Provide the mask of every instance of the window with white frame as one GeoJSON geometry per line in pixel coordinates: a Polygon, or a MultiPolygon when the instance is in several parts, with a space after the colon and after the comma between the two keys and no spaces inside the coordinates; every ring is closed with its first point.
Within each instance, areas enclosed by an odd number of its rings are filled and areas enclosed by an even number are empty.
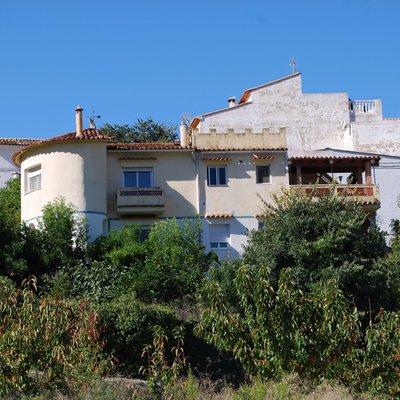
{"type": "Polygon", "coordinates": [[[256,183],[259,184],[266,183],[270,183],[270,166],[268,165],[265,165],[261,166],[256,166],[256,183]]]}
{"type": "Polygon", "coordinates": [[[142,169],[137,168],[133,169],[125,169],[123,172],[123,181],[124,187],[137,188],[144,188],[153,187],[153,172],[151,168],[144,168],[142,169]]]}
{"type": "Polygon", "coordinates": [[[209,241],[211,249],[226,249],[229,247],[230,229],[230,224],[210,224],[209,227],[209,241]]]}
{"type": "Polygon", "coordinates": [[[227,170],[226,166],[208,166],[207,169],[207,182],[208,186],[222,186],[227,185],[227,170]]]}
{"type": "Polygon", "coordinates": [[[41,189],[41,166],[40,164],[26,170],[25,173],[25,192],[29,192],[41,189]]]}

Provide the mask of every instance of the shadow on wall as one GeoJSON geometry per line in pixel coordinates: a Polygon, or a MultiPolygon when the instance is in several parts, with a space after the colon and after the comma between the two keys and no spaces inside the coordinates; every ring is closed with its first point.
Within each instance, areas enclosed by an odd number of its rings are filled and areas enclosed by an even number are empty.
{"type": "MultiPolygon", "coordinates": [[[[197,216],[198,212],[195,204],[192,203],[185,195],[173,188],[166,182],[163,185],[165,196],[165,213],[161,217],[190,217],[197,216]]],[[[193,201],[197,200],[192,192],[192,188],[189,183],[187,194],[193,197],[193,201]]]]}

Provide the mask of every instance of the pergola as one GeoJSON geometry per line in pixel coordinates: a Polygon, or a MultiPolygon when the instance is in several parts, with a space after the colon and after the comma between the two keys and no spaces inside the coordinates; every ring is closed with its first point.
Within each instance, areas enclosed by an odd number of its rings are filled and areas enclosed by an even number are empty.
{"type": "Polygon", "coordinates": [[[363,184],[363,172],[365,176],[365,184],[372,184],[373,180],[372,173],[373,167],[379,165],[380,156],[301,156],[299,157],[291,157],[288,159],[289,171],[289,181],[290,185],[314,184],[321,184],[331,182],[339,178],[339,182],[335,183],[341,183],[342,177],[338,174],[353,174],[353,184],[363,184]]]}

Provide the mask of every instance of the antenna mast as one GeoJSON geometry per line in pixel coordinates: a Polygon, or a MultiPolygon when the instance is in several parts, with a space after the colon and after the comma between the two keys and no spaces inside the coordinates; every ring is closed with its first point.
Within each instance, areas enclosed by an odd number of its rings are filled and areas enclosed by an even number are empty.
{"type": "Polygon", "coordinates": [[[95,119],[98,118],[98,119],[102,117],[99,115],[95,115],[95,111],[93,109],[91,116],[88,116],[90,127],[91,128],[96,129],[95,119]]]}
{"type": "Polygon", "coordinates": [[[298,64],[297,60],[294,58],[293,57],[290,61],[291,72],[293,75],[296,71],[298,64]]]}

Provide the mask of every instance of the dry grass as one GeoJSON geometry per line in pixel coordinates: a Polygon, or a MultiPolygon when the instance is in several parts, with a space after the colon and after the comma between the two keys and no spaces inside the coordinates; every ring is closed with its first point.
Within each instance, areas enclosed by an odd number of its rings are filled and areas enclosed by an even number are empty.
{"type": "MultiPolygon", "coordinates": [[[[250,384],[243,385],[238,389],[221,386],[221,382],[215,382],[205,379],[200,381],[189,375],[186,379],[178,381],[171,394],[164,399],[177,400],[357,400],[372,400],[372,397],[365,394],[354,394],[347,388],[331,382],[325,382],[317,387],[305,382],[295,375],[288,375],[279,381],[266,383],[262,382],[254,382],[250,384]]],[[[58,392],[49,392],[34,396],[10,396],[6,399],[45,400],[135,400],[159,400],[150,394],[143,381],[123,378],[114,378],[99,381],[86,391],[69,396],[58,392]]]]}

